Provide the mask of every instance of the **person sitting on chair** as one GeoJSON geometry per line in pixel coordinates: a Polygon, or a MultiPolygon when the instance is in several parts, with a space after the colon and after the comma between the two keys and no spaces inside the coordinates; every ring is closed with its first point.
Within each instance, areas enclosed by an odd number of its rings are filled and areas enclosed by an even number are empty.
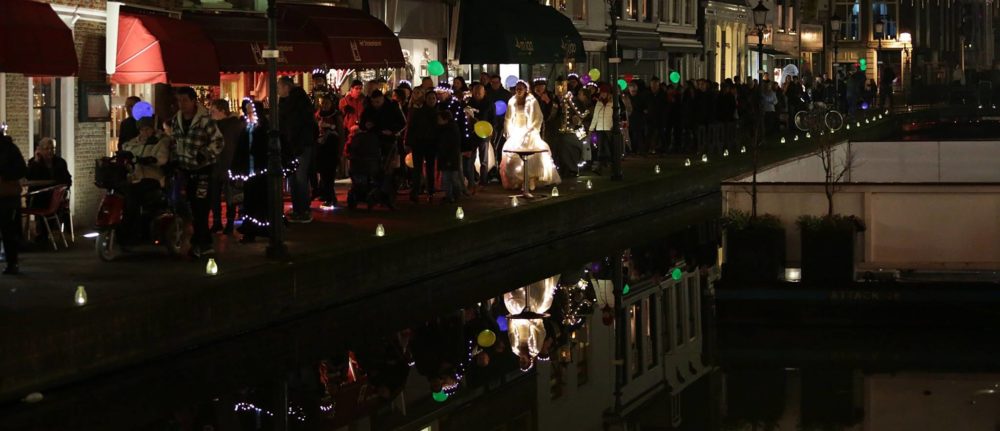
{"type": "MultiPolygon", "coordinates": [[[[68,170],[67,162],[55,153],[55,140],[51,138],[43,138],[36,148],[34,157],[28,161],[26,180],[33,181],[45,181],[46,183],[29,187],[29,193],[56,185],[64,185],[68,187],[72,185],[72,177],[68,170]]],[[[30,195],[29,208],[48,208],[51,203],[52,190],[30,195]]],[[[35,241],[42,244],[47,240],[49,233],[43,224],[37,224],[35,241]]],[[[63,210],[60,214],[60,220],[68,220],[68,215],[63,210]]]]}

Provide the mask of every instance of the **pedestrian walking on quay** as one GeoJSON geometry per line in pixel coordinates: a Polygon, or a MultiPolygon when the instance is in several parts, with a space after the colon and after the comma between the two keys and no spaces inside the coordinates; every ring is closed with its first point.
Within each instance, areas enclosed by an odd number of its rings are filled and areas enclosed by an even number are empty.
{"type": "Polygon", "coordinates": [[[285,144],[289,145],[293,156],[298,160],[292,183],[292,210],[288,215],[288,222],[293,223],[309,223],[313,220],[310,208],[310,203],[312,199],[309,176],[313,171],[316,155],[316,144],[318,133],[318,127],[314,117],[313,105],[304,89],[297,85],[288,77],[282,77],[279,81],[278,89],[279,97],[278,105],[279,119],[279,129],[284,139],[285,144]]]}
{"type": "Polygon", "coordinates": [[[9,136],[5,136],[5,126],[0,132],[0,233],[5,254],[6,267],[2,274],[9,275],[19,275],[19,251],[21,236],[21,186],[27,172],[26,165],[20,150],[9,136]]]}
{"type": "Polygon", "coordinates": [[[195,258],[214,253],[208,219],[211,206],[209,195],[214,167],[224,146],[224,138],[207,109],[199,104],[195,90],[190,87],[182,87],[176,90],[176,99],[179,109],[176,115],[172,118],[170,129],[175,145],[172,157],[177,163],[178,173],[176,185],[179,192],[178,209],[180,214],[193,228],[190,255],[195,258]]]}
{"type": "Polygon", "coordinates": [[[240,136],[246,126],[245,122],[242,118],[232,115],[229,102],[222,99],[212,100],[209,110],[212,118],[216,123],[223,137],[224,146],[214,169],[213,173],[211,193],[213,223],[210,230],[214,233],[223,232],[226,236],[233,232],[237,212],[236,208],[237,202],[234,198],[234,189],[229,177],[229,173],[240,136]],[[223,213],[222,206],[225,201],[226,223],[223,227],[222,218],[223,213]],[[226,200],[221,199],[224,193],[226,200]]]}

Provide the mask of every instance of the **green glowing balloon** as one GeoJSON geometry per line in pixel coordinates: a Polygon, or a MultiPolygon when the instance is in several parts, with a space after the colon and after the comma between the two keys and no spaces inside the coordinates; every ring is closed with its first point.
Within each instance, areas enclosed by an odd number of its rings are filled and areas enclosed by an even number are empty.
{"type": "Polygon", "coordinates": [[[437,402],[443,402],[447,400],[449,396],[448,394],[442,391],[443,392],[436,392],[432,393],[432,398],[437,402]]]}
{"type": "Polygon", "coordinates": [[[680,73],[676,71],[672,71],[669,75],[669,79],[671,83],[676,84],[680,82],[681,77],[680,73]]]}
{"type": "Polygon", "coordinates": [[[428,63],[428,73],[432,76],[439,76],[444,74],[445,70],[444,65],[439,61],[435,60],[428,63]]]}
{"type": "Polygon", "coordinates": [[[674,268],[671,273],[671,277],[675,280],[679,281],[682,277],[683,274],[681,269],[679,268],[674,268]]]}
{"type": "Polygon", "coordinates": [[[630,286],[627,284],[626,283],[624,287],[623,288],[623,292],[622,290],[623,295],[627,295],[630,291],[630,286]]]}
{"type": "Polygon", "coordinates": [[[626,80],[622,79],[618,79],[617,83],[618,83],[619,88],[623,91],[626,90],[628,84],[627,84],[626,80]]]}
{"type": "Polygon", "coordinates": [[[865,58],[861,58],[860,60],[859,58],[859,67],[861,71],[866,71],[867,69],[867,61],[865,58]]]}

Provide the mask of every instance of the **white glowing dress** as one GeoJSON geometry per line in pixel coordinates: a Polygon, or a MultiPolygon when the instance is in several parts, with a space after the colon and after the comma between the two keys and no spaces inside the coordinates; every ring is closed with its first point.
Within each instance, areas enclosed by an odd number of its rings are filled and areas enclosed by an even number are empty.
{"type": "Polygon", "coordinates": [[[557,275],[504,294],[504,302],[507,309],[510,314],[508,331],[511,347],[514,353],[519,356],[537,357],[546,337],[546,333],[543,322],[542,315],[548,311],[551,306],[560,276],[557,275]]]}
{"type": "Polygon", "coordinates": [[[541,138],[540,133],[542,125],[542,118],[541,109],[535,98],[530,94],[526,96],[525,107],[518,107],[516,95],[510,99],[505,117],[505,128],[507,139],[502,147],[503,151],[499,169],[503,186],[508,189],[521,189],[524,175],[521,170],[522,162],[518,155],[505,151],[528,150],[545,150],[545,152],[530,156],[527,161],[527,178],[535,180],[536,185],[559,184],[561,180],[554,163],[549,145],[541,138]]]}

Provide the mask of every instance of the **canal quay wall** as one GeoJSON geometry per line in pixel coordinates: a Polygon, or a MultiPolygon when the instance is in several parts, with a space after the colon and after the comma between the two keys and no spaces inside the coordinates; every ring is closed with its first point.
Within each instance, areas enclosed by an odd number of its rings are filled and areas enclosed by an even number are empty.
{"type": "MultiPolygon", "coordinates": [[[[587,189],[584,178],[560,184],[561,197],[541,199],[511,209],[506,197],[475,207],[474,198],[468,202],[465,221],[455,221],[452,207],[442,207],[388,224],[386,237],[375,238],[369,225],[333,239],[323,232],[324,226],[309,225],[302,243],[290,242],[291,260],[244,265],[242,258],[220,263],[220,274],[214,277],[187,275],[173,270],[173,266],[146,261],[135,273],[120,275],[122,281],[142,285],[141,294],[120,289],[100,300],[94,298],[84,307],[33,310],[5,309],[0,324],[0,402],[16,400],[30,393],[256,330],[375,295],[391,293],[396,300],[430,307],[446,295],[462,295],[462,286],[435,284],[455,273],[500,260],[513,263],[503,272],[515,272],[542,256],[561,253],[559,242],[598,229],[623,224],[642,216],[717,194],[722,180],[752,169],[751,154],[732,150],[729,157],[713,159],[706,163],[692,158],[690,167],[684,167],[684,158],[636,159],[626,163],[625,181],[612,182],[603,177],[590,177],[594,189],[587,189]],[[425,287],[410,297],[406,289],[414,284],[425,287]],[[327,237],[323,246],[307,240],[327,237]],[[653,172],[658,163],[662,173],[653,172]]],[[[771,137],[760,153],[761,167],[813,152],[822,140],[871,140],[889,135],[912,116],[941,114],[897,114],[867,127],[794,141],[789,136],[785,145],[771,137]]],[[[72,283],[73,277],[86,279],[86,272],[80,270],[59,283],[72,283]]],[[[378,313],[360,313],[358,319],[379,319],[378,313]]],[[[628,227],[642,231],[643,224],[628,227]]],[[[491,275],[482,274],[484,284],[491,275]]]]}

